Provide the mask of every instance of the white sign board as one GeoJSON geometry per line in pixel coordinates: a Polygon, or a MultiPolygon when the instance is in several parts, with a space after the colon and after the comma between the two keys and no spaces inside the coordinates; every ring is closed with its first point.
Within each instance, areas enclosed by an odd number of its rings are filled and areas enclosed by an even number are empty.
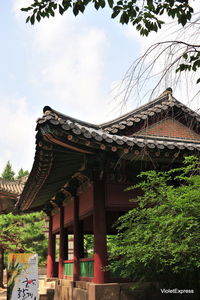
{"type": "Polygon", "coordinates": [[[14,253],[8,255],[7,284],[7,300],[38,300],[38,258],[37,254],[23,253],[14,253]]]}

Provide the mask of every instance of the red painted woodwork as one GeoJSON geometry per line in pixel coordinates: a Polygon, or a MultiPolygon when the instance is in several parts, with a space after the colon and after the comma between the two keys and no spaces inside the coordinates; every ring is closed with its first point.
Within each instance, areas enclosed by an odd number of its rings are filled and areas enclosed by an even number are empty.
{"type": "Polygon", "coordinates": [[[79,219],[79,197],[77,196],[75,197],[74,198],[74,209],[73,213],[74,221],[73,225],[74,237],[74,262],[73,279],[76,280],[74,281],[79,280],[80,269],[79,258],[80,258],[79,255],[80,254],[79,251],[79,219]]]}
{"type": "Polygon", "coordinates": [[[74,204],[72,200],[66,204],[65,207],[64,223],[65,225],[70,223],[73,222],[73,212],[74,206],[73,208],[74,204]]]}
{"type": "Polygon", "coordinates": [[[136,205],[132,202],[130,202],[130,199],[136,198],[136,197],[138,193],[133,191],[127,191],[125,192],[126,187],[127,189],[127,184],[111,183],[110,183],[106,185],[106,208],[119,208],[123,210],[127,210],[127,208],[129,209],[135,206],[136,205]]]}
{"type": "Polygon", "coordinates": [[[78,248],[79,254],[79,259],[82,258],[84,258],[84,234],[83,225],[83,221],[79,221],[79,239],[78,237],[79,243],[79,250],[78,248]]]}
{"type": "Polygon", "coordinates": [[[55,271],[54,269],[55,265],[55,236],[52,232],[52,216],[50,216],[49,219],[49,227],[48,244],[48,248],[47,265],[47,277],[49,278],[54,277],[55,271]]]}
{"type": "Polygon", "coordinates": [[[63,239],[64,247],[63,259],[66,260],[68,259],[68,251],[69,253],[68,244],[68,229],[66,228],[64,228],[64,235],[63,239]]]}
{"type": "Polygon", "coordinates": [[[65,242],[64,233],[64,208],[62,205],[59,209],[60,213],[60,233],[59,250],[59,254],[58,271],[58,276],[59,278],[63,278],[64,270],[64,262],[63,264],[64,258],[64,246],[65,242]]]}
{"type": "MultiPolygon", "coordinates": [[[[65,225],[71,223],[73,220],[73,201],[70,201],[70,202],[64,205],[64,223],[65,225]]],[[[54,234],[55,232],[57,233],[59,232],[60,220],[60,214],[58,213],[53,216],[53,230],[54,234]]]]}
{"type": "Polygon", "coordinates": [[[59,232],[59,227],[60,219],[60,215],[61,214],[57,213],[56,214],[52,216],[52,229],[54,233],[59,232]]]}
{"type": "Polygon", "coordinates": [[[81,258],[80,261],[81,262],[94,261],[94,258],[81,258]]]}
{"type": "Polygon", "coordinates": [[[82,220],[83,226],[84,235],[85,234],[93,234],[93,212],[91,212],[91,214],[89,216],[85,217],[83,221],[82,220]]]}
{"type": "Polygon", "coordinates": [[[94,282],[99,284],[107,282],[106,281],[106,279],[107,273],[103,271],[103,269],[107,264],[107,255],[106,232],[106,221],[105,198],[105,183],[104,179],[101,180],[98,172],[95,172],[93,176],[94,176],[93,185],[93,194],[94,212],[93,219],[94,241],[94,282]]]}
{"type": "MultiPolygon", "coordinates": [[[[116,209],[120,210],[125,211],[135,206],[135,204],[129,201],[131,199],[137,196],[137,193],[132,191],[124,192],[125,188],[128,186],[124,184],[114,183],[107,183],[105,186],[105,205],[107,210],[116,209]]],[[[79,219],[85,219],[86,216],[93,213],[93,195],[94,193],[93,188],[93,184],[88,189],[88,190],[79,196],[79,219]]],[[[74,204],[72,200],[64,206],[64,222],[65,226],[70,227],[73,222],[73,216],[74,204]]],[[[58,213],[53,216],[53,232],[58,234],[59,230],[60,214],[58,213]]],[[[89,229],[85,231],[91,231],[89,227],[89,229]]]]}
{"type": "Polygon", "coordinates": [[[93,186],[91,185],[90,187],[79,196],[80,200],[79,207],[79,216],[80,218],[84,216],[89,212],[93,210],[93,186]]]}

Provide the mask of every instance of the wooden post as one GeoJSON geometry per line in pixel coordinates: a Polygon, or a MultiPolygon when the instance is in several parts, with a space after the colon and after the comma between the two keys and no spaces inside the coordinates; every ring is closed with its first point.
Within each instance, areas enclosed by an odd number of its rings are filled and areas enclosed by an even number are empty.
{"type": "Polygon", "coordinates": [[[2,288],[4,287],[3,282],[3,276],[4,262],[4,250],[1,246],[0,249],[0,287],[2,288]]]}
{"type": "Polygon", "coordinates": [[[73,280],[75,281],[79,280],[80,274],[80,260],[79,262],[80,256],[80,236],[79,217],[79,198],[80,197],[76,196],[74,198],[74,215],[73,213],[74,220],[73,224],[74,242],[74,263],[73,280]]]}
{"type": "Polygon", "coordinates": [[[49,219],[49,227],[48,244],[48,249],[47,266],[47,278],[51,278],[54,277],[55,272],[54,267],[55,269],[55,236],[52,231],[52,217],[50,214],[49,219]]]}
{"type": "Polygon", "coordinates": [[[105,198],[105,178],[101,179],[100,176],[100,172],[95,172],[93,175],[93,200],[94,210],[93,219],[94,241],[94,282],[100,284],[106,282],[106,278],[107,274],[103,269],[107,264],[107,253],[106,230],[106,221],[105,198]]]}
{"type": "Polygon", "coordinates": [[[83,221],[79,221],[79,258],[84,258],[84,236],[83,225],[83,221]]]}
{"type": "Polygon", "coordinates": [[[64,207],[61,205],[59,209],[60,215],[60,232],[59,249],[59,254],[58,271],[58,278],[63,278],[64,272],[64,240],[65,239],[64,236],[64,207]]]}
{"type": "Polygon", "coordinates": [[[64,228],[64,253],[63,258],[64,260],[68,260],[68,229],[66,228],[64,228]]]}

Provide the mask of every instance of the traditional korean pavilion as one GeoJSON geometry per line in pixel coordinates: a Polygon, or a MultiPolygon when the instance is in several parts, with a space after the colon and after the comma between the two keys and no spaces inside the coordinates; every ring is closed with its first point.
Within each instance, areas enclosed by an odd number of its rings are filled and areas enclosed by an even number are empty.
{"type": "Polygon", "coordinates": [[[56,111],[49,106],[45,106],[43,110],[44,115],[37,120],[36,151],[33,167],[19,201],[19,209],[23,211],[45,210],[49,217],[49,239],[47,269],[47,276],[68,279],[75,281],[88,281],[99,284],[119,281],[116,275],[106,273],[103,268],[107,263],[107,254],[106,235],[114,234],[113,223],[124,213],[135,205],[129,199],[136,197],[137,193],[124,192],[125,188],[136,181],[136,176],[141,170],[154,168],[164,170],[179,164],[186,155],[199,155],[200,149],[200,115],[190,109],[173,97],[171,88],[168,88],[160,97],[112,121],[97,125],[75,119],[56,111]],[[94,257],[90,258],[85,257],[83,240],[85,234],[94,234],[94,257]],[[67,238],[72,233],[74,237],[74,260],[68,260],[68,247],[67,238]],[[58,233],[60,237],[59,256],[58,267],[55,262],[55,238],[58,233]]]}

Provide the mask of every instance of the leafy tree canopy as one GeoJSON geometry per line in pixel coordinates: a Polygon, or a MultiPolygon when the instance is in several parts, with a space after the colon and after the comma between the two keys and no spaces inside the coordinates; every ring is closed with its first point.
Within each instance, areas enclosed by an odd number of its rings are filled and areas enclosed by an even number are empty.
{"type": "Polygon", "coordinates": [[[34,24],[36,20],[39,22],[43,18],[54,17],[57,10],[62,16],[67,10],[71,10],[76,17],[79,13],[83,13],[88,5],[92,4],[96,10],[109,6],[111,10],[111,18],[116,18],[118,15],[120,24],[126,24],[131,23],[139,31],[141,35],[148,35],[152,31],[158,31],[164,23],[164,15],[167,15],[173,19],[176,18],[178,22],[184,26],[191,18],[193,11],[193,9],[188,0],[142,0],[121,0],[117,1],[111,0],[79,0],[75,1],[69,0],[34,0],[30,6],[21,10],[30,13],[26,21],[34,24]]]}
{"type": "Polygon", "coordinates": [[[184,167],[166,172],[160,172],[154,171],[142,172],[139,176],[142,181],[138,184],[129,188],[131,190],[138,188],[142,189],[144,195],[136,198],[137,207],[119,218],[117,225],[118,235],[112,242],[110,268],[114,271],[120,270],[122,276],[137,280],[158,282],[165,287],[172,288],[175,286],[186,288],[196,288],[199,284],[200,264],[199,260],[200,252],[200,203],[199,199],[200,187],[200,164],[196,157],[188,157],[185,161],[184,167]]]}

